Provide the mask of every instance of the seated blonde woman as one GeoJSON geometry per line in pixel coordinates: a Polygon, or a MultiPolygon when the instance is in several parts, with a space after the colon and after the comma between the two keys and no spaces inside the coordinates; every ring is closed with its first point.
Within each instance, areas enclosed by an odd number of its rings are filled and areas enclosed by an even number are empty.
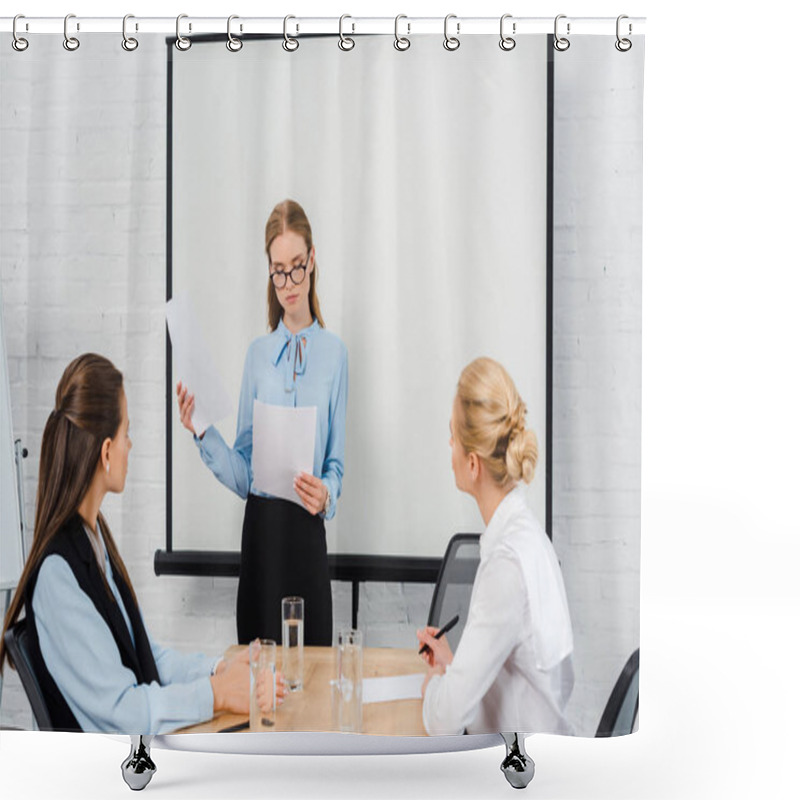
{"type": "Polygon", "coordinates": [[[531,482],[539,455],[535,434],[525,426],[526,409],[507,371],[497,362],[483,357],[467,365],[460,377],[451,417],[452,467],[457,488],[475,497],[486,528],[480,539],[480,558],[466,625],[455,657],[445,638],[435,639],[436,628],[429,627],[417,633],[420,645],[427,645],[428,674],[423,685],[423,721],[428,734],[523,732],[572,733],[564,712],[574,684],[572,663],[573,637],[563,580],[553,546],[528,505],[519,481],[531,482]]]}

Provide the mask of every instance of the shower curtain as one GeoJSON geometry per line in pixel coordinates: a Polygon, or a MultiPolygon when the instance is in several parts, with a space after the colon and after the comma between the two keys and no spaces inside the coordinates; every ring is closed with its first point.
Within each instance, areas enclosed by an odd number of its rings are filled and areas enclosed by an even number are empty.
{"type": "MultiPolygon", "coordinates": [[[[463,36],[456,49],[443,48],[441,36],[411,35],[407,51],[393,46],[392,36],[356,36],[352,51],[339,49],[337,35],[308,37],[291,53],[280,35],[244,37],[240,51],[228,50],[225,35],[197,35],[184,53],[172,38],[141,35],[135,53],[120,47],[119,35],[86,34],[72,53],[58,36],[36,37],[23,53],[3,43],[0,119],[2,143],[0,247],[3,317],[13,425],[31,453],[24,470],[27,530],[33,530],[41,436],[61,373],[73,357],[89,350],[108,356],[124,374],[134,447],[125,494],[107,497],[104,510],[131,576],[151,639],[180,650],[220,653],[235,642],[236,580],[224,555],[238,551],[244,504],[212,476],[180,424],[174,399],[176,367],[165,325],[165,300],[188,296],[223,384],[238,399],[248,343],[267,333],[264,225],[272,206],[288,197],[303,204],[314,230],[319,292],[326,325],[348,348],[349,387],[343,482],[336,515],[327,523],[335,630],[356,623],[368,648],[412,648],[428,616],[438,565],[453,533],[482,533],[486,523],[473,499],[455,487],[447,429],[460,370],[479,355],[501,362],[517,385],[540,448],[535,477],[521,494],[551,548],[568,607],[570,676],[563,732],[594,737],[622,670],[639,645],[641,354],[641,237],[643,36],[627,49],[612,35],[570,35],[566,49],[550,35],[519,36],[514,49],[499,48],[497,35],[463,36]],[[340,565],[349,557],[363,558],[363,576],[356,582],[340,565]],[[419,581],[403,568],[425,562],[429,578],[419,581]],[[199,570],[185,553],[203,551],[210,566],[199,570]]],[[[23,688],[6,668],[0,721],[30,729],[30,713],[23,688]]],[[[229,445],[238,432],[235,413],[217,423],[229,445]]]]}

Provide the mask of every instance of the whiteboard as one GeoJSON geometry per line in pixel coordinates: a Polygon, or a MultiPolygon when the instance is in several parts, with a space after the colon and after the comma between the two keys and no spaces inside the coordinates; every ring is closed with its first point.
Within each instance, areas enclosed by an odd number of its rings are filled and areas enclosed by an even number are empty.
{"type": "MultiPolygon", "coordinates": [[[[455,55],[444,50],[440,37],[416,37],[409,52],[399,53],[382,37],[362,37],[353,51],[342,55],[333,37],[304,39],[299,53],[287,54],[278,40],[250,40],[233,56],[220,41],[194,40],[190,51],[170,54],[171,294],[189,294],[230,395],[237,399],[248,343],[266,332],[267,261],[264,252],[264,224],[274,204],[290,196],[304,206],[312,226],[319,269],[318,293],[326,326],[343,340],[349,353],[349,393],[343,488],[335,519],[326,523],[329,553],[441,557],[453,533],[484,529],[474,500],[456,490],[450,466],[449,421],[458,374],[471,359],[486,354],[506,365],[528,407],[528,420],[539,438],[541,461],[527,495],[541,522],[545,521],[547,282],[547,37],[531,37],[511,54],[499,50],[496,36],[470,36],[455,55]]],[[[219,483],[202,461],[189,433],[181,427],[173,394],[177,375],[169,375],[171,469],[169,479],[173,549],[239,550],[244,501],[219,483]]],[[[230,417],[217,426],[229,445],[234,441],[236,420],[230,417]]]]}
{"type": "Polygon", "coordinates": [[[15,589],[22,570],[23,556],[17,488],[13,430],[11,414],[10,388],[4,330],[2,296],[0,292],[0,590],[15,589]]]}

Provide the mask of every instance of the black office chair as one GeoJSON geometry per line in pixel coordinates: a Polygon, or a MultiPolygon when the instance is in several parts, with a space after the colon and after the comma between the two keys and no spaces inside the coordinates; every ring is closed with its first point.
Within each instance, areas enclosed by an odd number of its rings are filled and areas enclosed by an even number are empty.
{"type": "Polygon", "coordinates": [[[449,543],[440,569],[431,603],[427,625],[440,628],[458,613],[459,619],[457,625],[445,635],[453,653],[455,653],[465,626],[475,577],[480,559],[479,534],[468,534],[460,533],[453,536],[449,543]]]}
{"type": "Polygon", "coordinates": [[[629,734],[633,732],[637,726],[639,701],[639,648],[637,648],[628,659],[619,676],[609,698],[599,724],[596,736],[601,738],[629,734]]]}
{"type": "Polygon", "coordinates": [[[22,619],[6,631],[4,639],[8,654],[20,678],[33,712],[38,729],[42,731],[53,730],[51,719],[37,678],[34,672],[29,649],[27,625],[26,620],[22,619]]]}

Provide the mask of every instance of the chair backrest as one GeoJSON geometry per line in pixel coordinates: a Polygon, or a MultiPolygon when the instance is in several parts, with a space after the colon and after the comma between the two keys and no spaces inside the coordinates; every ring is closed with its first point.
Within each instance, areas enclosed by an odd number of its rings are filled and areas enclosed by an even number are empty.
{"type": "Polygon", "coordinates": [[[458,613],[459,621],[455,627],[446,634],[451,650],[455,653],[465,626],[475,577],[480,559],[479,534],[468,534],[460,533],[453,536],[449,543],[440,569],[429,612],[428,625],[440,628],[458,613]]]}
{"type": "Polygon", "coordinates": [[[619,676],[609,698],[599,724],[596,737],[608,737],[628,734],[634,731],[637,724],[639,700],[639,649],[637,648],[628,659],[619,676]]]}
{"type": "Polygon", "coordinates": [[[19,621],[5,632],[4,639],[8,654],[18,674],[32,709],[37,726],[42,731],[53,729],[50,717],[40,685],[34,671],[30,655],[27,626],[26,619],[19,621]]]}

